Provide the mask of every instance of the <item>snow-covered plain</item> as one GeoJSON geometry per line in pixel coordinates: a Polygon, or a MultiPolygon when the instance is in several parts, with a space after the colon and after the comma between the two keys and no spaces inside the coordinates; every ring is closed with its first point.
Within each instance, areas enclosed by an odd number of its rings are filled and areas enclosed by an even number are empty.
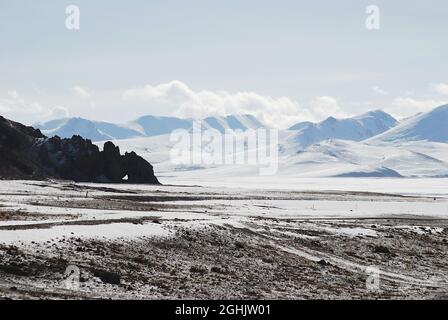
{"type": "Polygon", "coordinates": [[[301,184],[272,187],[258,182],[224,186],[222,181],[209,181],[210,185],[172,185],[152,186],[121,184],[92,184],[55,181],[1,181],[0,186],[0,262],[0,295],[18,298],[55,296],[133,298],[197,298],[201,295],[210,298],[254,297],[260,295],[267,298],[355,298],[439,297],[448,287],[445,264],[446,258],[446,235],[448,231],[448,196],[444,179],[412,179],[309,178],[297,179],[301,184]],[[86,280],[80,290],[68,292],[61,287],[64,269],[69,265],[79,266],[86,280]],[[372,292],[364,285],[371,265],[381,269],[381,292],[372,292]],[[98,278],[98,269],[119,272],[122,286],[111,285],[98,278]],[[241,287],[241,279],[251,277],[246,286],[241,287]],[[379,193],[357,191],[368,188],[379,193]],[[222,284],[216,285],[215,278],[222,279],[222,284]],[[409,181],[405,183],[392,185],[395,181],[409,181]],[[346,185],[338,185],[335,181],[345,181],[346,185]],[[12,292],[11,286],[21,290],[12,292]]]}
{"type": "Polygon", "coordinates": [[[53,182],[3,181],[0,185],[0,211],[7,215],[8,219],[0,221],[0,243],[10,243],[38,241],[44,242],[61,236],[96,237],[111,239],[123,237],[133,238],[144,235],[159,236],[168,236],[172,230],[172,226],[182,221],[190,226],[209,224],[240,224],[259,217],[274,219],[345,219],[410,218],[415,217],[435,219],[448,219],[448,195],[445,179],[409,179],[404,180],[388,179],[329,178],[327,179],[298,179],[301,183],[293,186],[288,184],[260,186],[258,181],[242,184],[209,181],[202,186],[175,185],[159,186],[92,184],[76,184],[53,182]],[[118,200],[130,198],[129,206],[117,207],[107,202],[110,197],[118,200]],[[137,204],[144,200],[144,207],[134,206],[131,201],[135,195],[137,204]],[[164,226],[145,222],[160,219],[164,221],[164,226]]]}

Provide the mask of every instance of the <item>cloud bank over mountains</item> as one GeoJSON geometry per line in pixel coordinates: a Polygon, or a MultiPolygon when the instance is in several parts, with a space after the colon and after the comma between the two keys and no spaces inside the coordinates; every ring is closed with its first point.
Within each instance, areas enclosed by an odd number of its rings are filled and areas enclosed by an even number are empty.
{"type": "Polygon", "coordinates": [[[26,99],[21,94],[14,90],[4,93],[0,93],[0,115],[21,121],[30,124],[36,121],[36,119],[52,119],[61,118],[69,116],[68,108],[58,105],[54,105],[50,106],[26,99]]]}
{"type": "Polygon", "coordinates": [[[123,95],[123,99],[131,105],[136,102],[151,105],[156,105],[169,112],[170,115],[186,118],[200,118],[208,116],[220,116],[232,114],[253,114],[269,125],[284,123],[284,125],[295,122],[301,119],[313,120],[315,116],[312,111],[301,107],[298,102],[294,101],[287,97],[276,97],[265,96],[252,92],[240,92],[232,93],[225,91],[211,91],[207,90],[199,91],[194,91],[185,84],[176,80],[168,83],[153,86],[149,85],[139,88],[126,90],[123,95]]]}
{"type": "Polygon", "coordinates": [[[44,93],[40,90],[33,94],[24,95],[14,90],[0,93],[0,113],[9,118],[31,124],[36,122],[68,117],[81,117],[95,120],[117,122],[129,121],[144,115],[169,116],[184,118],[204,118],[210,116],[225,116],[233,114],[252,114],[269,126],[285,128],[302,121],[320,121],[330,116],[345,118],[374,109],[382,109],[398,119],[408,117],[420,112],[425,112],[448,102],[448,84],[438,83],[428,85],[428,96],[415,96],[411,93],[395,96],[381,88],[374,86],[373,91],[389,99],[380,105],[376,105],[346,102],[341,98],[329,95],[318,96],[309,101],[298,101],[285,96],[270,96],[251,91],[195,90],[183,82],[176,80],[164,83],[144,85],[126,89],[96,90],[78,84],[66,89],[65,95],[56,97],[50,93],[44,93]]]}

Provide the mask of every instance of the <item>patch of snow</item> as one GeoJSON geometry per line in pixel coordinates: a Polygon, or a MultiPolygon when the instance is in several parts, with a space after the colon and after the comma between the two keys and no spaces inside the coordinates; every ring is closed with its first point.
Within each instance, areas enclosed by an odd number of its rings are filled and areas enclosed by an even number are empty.
{"type": "Polygon", "coordinates": [[[60,226],[56,226],[49,229],[14,230],[4,230],[0,231],[0,243],[5,244],[12,244],[20,242],[29,243],[33,241],[36,242],[41,242],[51,241],[52,239],[65,237],[72,238],[100,238],[105,239],[132,238],[144,236],[158,237],[168,236],[172,234],[169,230],[158,224],[150,223],[139,225],[128,223],[118,223],[114,224],[107,224],[91,226],[80,225],[60,226]]]}

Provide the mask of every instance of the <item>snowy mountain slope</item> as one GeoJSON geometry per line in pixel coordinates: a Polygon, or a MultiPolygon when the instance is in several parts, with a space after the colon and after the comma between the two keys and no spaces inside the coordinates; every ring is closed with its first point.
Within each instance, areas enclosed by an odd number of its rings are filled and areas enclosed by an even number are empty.
{"type": "Polygon", "coordinates": [[[297,130],[296,139],[303,149],[315,143],[329,139],[339,139],[355,141],[361,141],[382,133],[393,127],[397,124],[397,120],[388,114],[380,110],[372,111],[362,115],[351,118],[343,119],[335,119],[334,117],[330,117],[320,123],[302,122],[293,126],[288,130],[297,130]]]}
{"type": "Polygon", "coordinates": [[[289,128],[289,130],[297,130],[297,131],[305,129],[314,125],[316,125],[312,122],[306,121],[305,122],[301,122],[294,125],[289,128]]]}
{"type": "MultiPolygon", "coordinates": [[[[428,141],[384,141],[380,139],[370,139],[362,141],[356,141],[395,124],[396,120],[381,111],[375,111],[354,118],[339,120],[331,118],[318,124],[302,123],[295,127],[300,130],[280,130],[278,145],[278,172],[272,179],[292,179],[310,177],[430,177],[436,178],[448,177],[448,144],[428,141]],[[308,141],[303,139],[310,133],[308,141]],[[345,139],[334,139],[335,135],[345,139]]],[[[238,179],[254,177],[260,175],[257,166],[246,164],[213,164],[193,163],[189,165],[181,165],[173,163],[170,158],[170,152],[175,142],[170,141],[169,135],[155,137],[115,141],[123,150],[136,150],[154,165],[156,172],[162,176],[173,176],[193,180],[234,178],[238,179]]],[[[405,124],[416,124],[419,129],[421,121],[434,118],[443,119],[446,107],[441,107],[430,113],[418,115],[407,120],[405,124]]],[[[444,130],[446,122],[431,119],[433,132],[440,138],[440,132],[444,130]]],[[[222,119],[215,119],[214,123],[208,120],[208,124],[218,130],[225,128],[226,124],[222,119]],[[218,123],[221,127],[212,125],[218,123]]],[[[198,152],[207,153],[210,146],[204,145],[198,152]]],[[[239,135],[236,139],[243,139],[245,135],[239,135]]],[[[393,132],[397,129],[391,129],[387,133],[393,132]]]]}
{"type": "MultiPolygon", "coordinates": [[[[346,176],[397,177],[401,176],[406,177],[437,177],[448,176],[448,145],[439,143],[427,143],[418,141],[405,144],[395,143],[375,143],[357,142],[338,140],[331,140],[317,144],[298,154],[295,160],[295,164],[299,166],[306,164],[308,159],[311,158],[323,164],[329,169],[325,176],[346,176]]],[[[307,169],[313,170],[312,166],[307,169]]]]}
{"type": "Polygon", "coordinates": [[[144,116],[128,124],[132,127],[136,129],[140,132],[145,136],[154,136],[166,134],[171,132],[177,129],[188,129],[192,127],[193,121],[192,119],[182,119],[174,117],[144,116]]]}
{"type": "MultiPolygon", "coordinates": [[[[360,142],[344,140],[328,140],[315,144],[304,150],[300,150],[294,131],[284,130],[279,132],[278,152],[278,172],[271,179],[288,180],[309,177],[395,177],[448,177],[448,144],[435,142],[413,141],[404,143],[384,142],[360,142]]],[[[114,141],[123,151],[134,150],[153,164],[156,174],[161,177],[177,177],[181,180],[185,179],[200,182],[206,180],[236,178],[234,179],[253,178],[259,175],[259,165],[229,163],[225,164],[206,164],[202,163],[178,164],[172,162],[170,156],[171,151],[176,142],[170,140],[169,134],[160,136],[114,141]]],[[[207,153],[210,146],[204,144],[198,152],[207,153]]],[[[236,138],[242,139],[244,134],[236,138]]]]}
{"type": "MultiPolygon", "coordinates": [[[[417,115],[391,129],[385,130],[396,124],[396,120],[381,111],[370,112],[360,116],[341,120],[330,118],[320,123],[301,123],[295,126],[296,130],[280,130],[278,144],[278,172],[271,178],[285,180],[308,177],[430,177],[434,178],[448,177],[448,143],[439,143],[446,142],[447,106],[442,106],[428,113],[417,115]],[[384,132],[371,139],[365,139],[377,132],[384,132]]],[[[176,128],[190,129],[194,120],[187,119],[152,117],[144,117],[123,127],[144,136],[124,139],[116,138],[113,142],[124,151],[136,151],[154,165],[155,172],[161,177],[175,177],[198,182],[208,179],[234,179],[253,178],[259,175],[259,166],[245,163],[221,163],[205,164],[205,162],[181,164],[173,162],[171,156],[172,148],[179,141],[171,141],[170,131],[176,128]]],[[[254,129],[264,125],[251,116],[206,117],[202,122],[202,129],[212,128],[222,132],[226,129],[242,129],[235,135],[236,145],[245,145],[244,130],[250,128],[254,129]]],[[[105,127],[91,127],[86,125],[83,129],[89,134],[96,133],[105,140],[109,140],[111,135],[105,127]]],[[[208,155],[213,152],[212,145],[205,143],[194,154],[208,155]]],[[[63,121],[54,121],[51,125],[59,130],[67,124],[63,121]]],[[[235,157],[243,151],[239,149],[234,151],[235,157]]]]}
{"type": "Polygon", "coordinates": [[[203,126],[207,129],[215,129],[222,133],[226,130],[240,130],[245,131],[249,129],[256,129],[265,127],[265,125],[261,123],[258,119],[251,115],[230,115],[225,117],[208,117],[203,120],[203,126]]]}
{"type": "Polygon", "coordinates": [[[436,142],[448,142],[448,104],[437,108],[429,112],[419,114],[404,121],[395,127],[371,139],[373,141],[409,141],[424,140],[436,142]]]}

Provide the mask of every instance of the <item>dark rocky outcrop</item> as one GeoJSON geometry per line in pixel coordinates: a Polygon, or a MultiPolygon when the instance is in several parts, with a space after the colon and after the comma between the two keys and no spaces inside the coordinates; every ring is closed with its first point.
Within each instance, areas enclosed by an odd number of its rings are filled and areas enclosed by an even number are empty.
{"type": "Polygon", "coordinates": [[[111,142],[106,142],[102,151],[89,140],[76,135],[69,139],[62,139],[58,137],[47,138],[38,130],[0,117],[0,178],[7,179],[31,179],[58,178],[72,180],[78,182],[110,182],[117,183],[121,182],[151,184],[160,184],[154,174],[152,165],[134,152],[121,155],[119,149],[111,142]],[[127,176],[127,180],[123,179],[127,176]]]}
{"type": "Polygon", "coordinates": [[[121,281],[121,277],[120,274],[113,272],[112,272],[105,270],[97,270],[97,269],[92,271],[94,276],[99,278],[103,283],[106,283],[115,285],[119,285],[121,281]]]}
{"type": "Polygon", "coordinates": [[[36,140],[45,138],[40,131],[6,119],[0,116],[0,178],[20,179],[31,178],[38,178],[50,175],[46,171],[36,159],[30,156],[29,152],[28,152],[36,140]]]}

